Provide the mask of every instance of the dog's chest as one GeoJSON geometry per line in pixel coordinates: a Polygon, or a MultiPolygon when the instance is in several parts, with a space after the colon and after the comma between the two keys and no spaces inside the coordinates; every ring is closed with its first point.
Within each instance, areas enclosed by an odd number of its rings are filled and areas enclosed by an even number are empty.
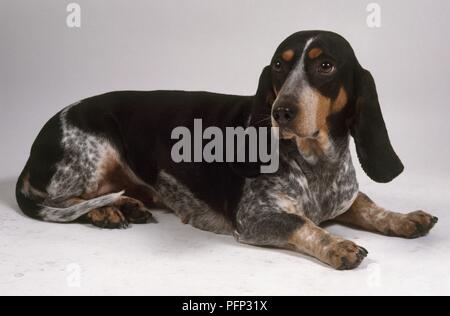
{"type": "Polygon", "coordinates": [[[355,171],[349,154],[342,163],[335,165],[325,165],[307,170],[296,162],[290,164],[291,172],[293,176],[288,178],[291,183],[293,179],[298,184],[297,191],[298,196],[297,200],[300,205],[300,208],[306,216],[316,223],[320,223],[335,218],[348,210],[353,203],[358,193],[358,184],[355,171]]]}
{"type": "Polygon", "coordinates": [[[260,197],[257,204],[270,205],[274,208],[285,212],[294,213],[308,218],[317,224],[334,218],[342,214],[348,210],[355,200],[359,190],[355,172],[349,151],[336,163],[320,163],[314,166],[308,165],[299,155],[298,159],[282,159],[280,169],[278,173],[274,175],[267,175],[251,181],[247,187],[251,192],[247,191],[247,194],[252,193],[252,196],[260,197]]]}

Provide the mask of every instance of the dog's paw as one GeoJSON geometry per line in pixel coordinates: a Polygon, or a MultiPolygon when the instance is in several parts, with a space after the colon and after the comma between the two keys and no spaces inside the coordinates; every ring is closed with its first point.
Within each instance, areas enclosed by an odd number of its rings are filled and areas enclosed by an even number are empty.
{"type": "Polygon", "coordinates": [[[149,210],[139,201],[130,199],[121,205],[121,210],[125,217],[130,223],[137,224],[156,223],[156,221],[149,210]]]}
{"type": "Polygon", "coordinates": [[[438,218],[431,215],[422,211],[418,211],[403,215],[402,214],[400,221],[401,221],[397,226],[396,235],[406,238],[412,239],[422,237],[428,234],[428,233],[435,225],[438,221],[438,218]]]}
{"type": "Polygon", "coordinates": [[[350,241],[345,240],[339,242],[335,244],[328,254],[329,260],[330,265],[336,269],[341,270],[349,270],[357,268],[368,254],[368,251],[362,247],[361,247],[350,241]]]}
{"type": "Polygon", "coordinates": [[[108,206],[110,207],[105,207],[92,210],[87,215],[87,217],[91,223],[95,226],[102,228],[113,229],[123,229],[127,228],[129,224],[125,217],[120,210],[114,207],[108,206]]]}

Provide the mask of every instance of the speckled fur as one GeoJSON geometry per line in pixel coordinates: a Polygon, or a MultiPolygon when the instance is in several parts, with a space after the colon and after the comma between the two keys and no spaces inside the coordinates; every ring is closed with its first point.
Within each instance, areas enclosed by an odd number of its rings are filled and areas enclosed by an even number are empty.
{"type": "Polygon", "coordinates": [[[180,217],[183,223],[188,224],[188,223],[197,228],[204,230],[222,234],[231,234],[232,230],[233,230],[232,223],[226,219],[220,214],[211,209],[206,203],[195,197],[191,191],[172,176],[164,171],[161,171],[155,185],[155,189],[164,205],[174,212],[179,217],[180,217]]]}
{"type": "MultiPolygon", "coordinates": [[[[264,237],[259,231],[255,235],[253,227],[259,222],[254,219],[264,216],[273,218],[286,213],[293,214],[306,218],[317,224],[334,218],[345,212],[350,208],[358,193],[358,184],[348,145],[349,137],[342,139],[334,145],[335,150],[332,155],[320,158],[313,164],[308,163],[292,142],[285,142],[281,147],[280,169],[276,174],[268,175],[262,175],[257,178],[247,180],[237,215],[237,227],[236,236],[240,242],[259,243],[266,238],[273,238],[276,234],[267,230],[264,237]]],[[[280,242],[287,236],[281,235],[280,242]]]]}
{"type": "Polygon", "coordinates": [[[68,112],[72,107],[82,103],[78,102],[63,110],[60,114],[60,118],[62,131],[62,137],[61,146],[64,152],[64,157],[56,166],[56,170],[46,190],[47,195],[42,204],[42,209],[39,215],[45,220],[59,222],[68,222],[76,220],[93,209],[109,205],[115,202],[125,192],[120,192],[98,197],[82,203],[71,203],[72,199],[97,190],[101,175],[101,166],[107,156],[116,151],[106,140],[94,135],[91,135],[70,124],[66,118],[68,112]]]}
{"type": "MultiPolygon", "coordinates": [[[[332,150],[322,157],[315,157],[312,164],[310,157],[304,157],[292,141],[284,141],[281,146],[280,168],[276,174],[264,174],[256,178],[247,180],[237,212],[237,228],[232,223],[195,196],[189,189],[165,171],[161,171],[156,182],[152,187],[163,204],[173,211],[185,223],[189,223],[195,227],[217,233],[230,234],[234,228],[236,232],[249,232],[251,226],[255,224],[254,217],[258,216],[260,221],[265,216],[278,215],[287,216],[287,220],[291,221],[294,229],[296,222],[291,215],[298,215],[308,219],[317,224],[336,217],[349,209],[357,195],[358,185],[348,146],[349,137],[334,142],[332,150]]],[[[69,124],[64,117],[71,106],[61,113],[63,135],[62,144],[65,154],[63,159],[57,166],[56,171],[47,189],[48,196],[42,204],[48,206],[41,211],[42,218],[51,221],[72,221],[94,208],[111,204],[120,194],[110,195],[83,204],[67,205],[70,199],[97,190],[101,174],[101,166],[106,156],[116,152],[108,142],[100,137],[88,134],[69,124]]],[[[240,241],[257,238],[259,244],[265,235],[258,231],[257,236],[241,236],[240,241]]],[[[276,235],[285,240],[282,231],[286,227],[282,225],[273,229],[281,231],[276,235]]]]}
{"type": "Polygon", "coordinates": [[[76,127],[69,124],[66,118],[67,113],[72,106],[70,106],[62,111],[60,115],[63,136],[61,145],[64,150],[64,158],[56,167],[56,171],[47,190],[51,199],[65,198],[73,196],[79,196],[88,191],[94,191],[98,183],[100,168],[99,168],[106,153],[113,150],[109,144],[98,136],[90,135],[76,127]]]}

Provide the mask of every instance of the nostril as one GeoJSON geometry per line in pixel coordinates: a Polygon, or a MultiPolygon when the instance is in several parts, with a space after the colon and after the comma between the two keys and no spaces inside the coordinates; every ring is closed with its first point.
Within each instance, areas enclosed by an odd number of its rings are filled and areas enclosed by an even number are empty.
{"type": "Polygon", "coordinates": [[[276,121],[279,121],[280,119],[280,114],[278,110],[274,111],[274,112],[273,116],[276,121]]]}
{"type": "Polygon", "coordinates": [[[285,119],[288,121],[292,120],[294,116],[294,111],[292,109],[288,108],[287,107],[284,113],[285,117],[285,119]]]}
{"type": "Polygon", "coordinates": [[[284,124],[282,123],[287,123],[293,120],[296,114],[294,109],[290,107],[285,107],[281,106],[277,108],[276,108],[273,114],[274,119],[279,123],[284,124]]]}

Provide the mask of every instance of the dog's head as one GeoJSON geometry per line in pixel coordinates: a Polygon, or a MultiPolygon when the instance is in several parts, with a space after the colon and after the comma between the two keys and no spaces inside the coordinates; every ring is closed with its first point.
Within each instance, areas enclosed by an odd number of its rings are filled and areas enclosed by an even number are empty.
{"type": "Polygon", "coordinates": [[[271,116],[272,125],[280,128],[280,138],[313,139],[325,133],[335,135],[347,135],[349,131],[354,138],[360,163],[369,177],[378,182],[389,182],[403,171],[403,166],[391,145],[381,111],[374,81],[369,71],[361,67],[349,43],[342,37],[335,33],[322,31],[306,31],[293,34],[278,47],[269,66],[265,67],[260,79],[252,121],[256,125],[264,114],[271,116]]]}

